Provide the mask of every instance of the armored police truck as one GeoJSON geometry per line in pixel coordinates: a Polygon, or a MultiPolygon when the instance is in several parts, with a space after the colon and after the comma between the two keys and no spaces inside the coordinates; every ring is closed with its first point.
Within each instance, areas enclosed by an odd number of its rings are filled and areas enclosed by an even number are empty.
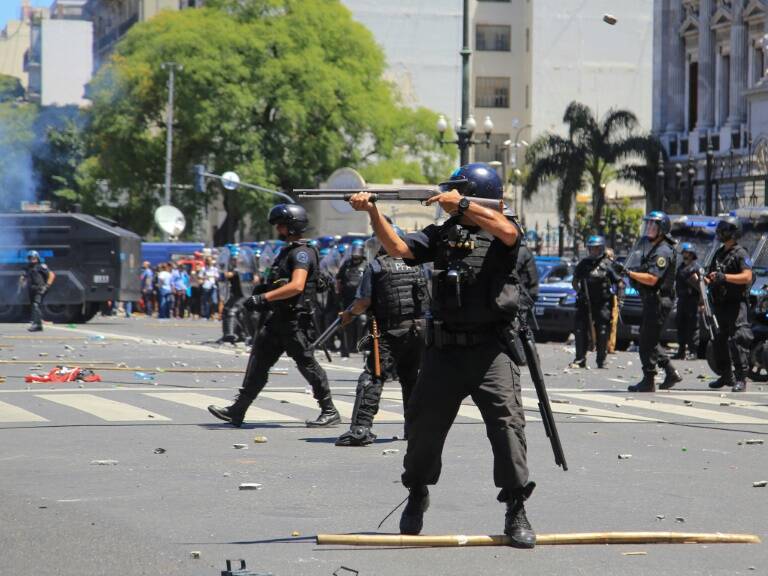
{"type": "Polygon", "coordinates": [[[86,322],[91,319],[105,301],[135,301],[140,299],[139,268],[140,264],[141,240],[139,236],[118,226],[109,219],[77,213],[2,213],[0,217],[0,322],[21,321],[29,315],[29,297],[18,280],[27,264],[27,250],[36,250],[45,264],[56,273],[56,280],[43,300],[42,311],[44,319],[61,323],[86,322]]]}

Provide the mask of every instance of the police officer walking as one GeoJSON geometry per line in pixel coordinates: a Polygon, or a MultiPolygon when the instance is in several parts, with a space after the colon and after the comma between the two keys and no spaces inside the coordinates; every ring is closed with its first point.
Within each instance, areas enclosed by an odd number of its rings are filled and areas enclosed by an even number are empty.
{"type": "Polygon", "coordinates": [[[595,341],[597,368],[606,368],[607,348],[610,330],[613,296],[617,291],[621,279],[612,266],[612,262],[605,256],[605,238],[598,235],[588,237],[586,245],[589,254],[577,264],[573,277],[572,284],[577,293],[577,306],[575,320],[575,339],[576,357],[571,367],[587,368],[586,357],[590,339],[595,341]]]}
{"type": "MultiPolygon", "coordinates": [[[[336,442],[336,446],[363,446],[372,443],[376,437],[371,431],[373,420],[378,410],[383,386],[387,379],[397,378],[400,384],[407,422],[408,402],[416,382],[424,345],[424,313],[428,300],[425,279],[420,266],[408,266],[401,258],[393,258],[381,249],[376,257],[367,265],[358,289],[357,297],[350,307],[342,313],[342,326],[350,323],[356,317],[368,310],[377,323],[378,339],[379,375],[376,374],[375,356],[369,349],[365,369],[359,378],[350,430],[341,435],[336,442]]],[[[373,329],[368,342],[373,343],[373,329]]],[[[378,245],[379,241],[374,238],[373,242],[378,245]]]]}
{"type": "Polygon", "coordinates": [[[716,233],[718,240],[724,244],[717,250],[709,267],[705,281],[710,287],[714,314],[718,320],[719,330],[715,337],[714,350],[717,365],[721,372],[721,377],[710,383],[708,387],[716,389],[731,385],[734,392],[742,392],[746,390],[746,374],[748,367],[748,348],[752,339],[750,324],[747,316],[749,290],[753,277],[751,259],[745,248],[737,243],[742,228],[740,220],[733,216],[727,216],[718,223],[716,233]]]}
{"type": "Polygon", "coordinates": [[[31,323],[27,331],[34,332],[43,330],[41,306],[43,298],[55,280],[56,274],[45,264],[41,262],[39,253],[35,250],[30,250],[27,254],[27,266],[24,272],[20,278],[20,283],[26,286],[31,307],[31,323]]]}
{"type": "Polygon", "coordinates": [[[674,358],[683,360],[687,359],[686,352],[696,355],[698,349],[699,335],[698,326],[698,313],[701,296],[696,281],[696,275],[700,266],[697,257],[693,244],[686,242],[681,244],[682,262],[676,273],[675,285],[677,297],[676,318],[676,325],[678,344],[678,351],[674,358]]]}
{"type": "MultiPolygon", "coordinates": [[[[336,277],[337,285],[337,293],[339,297],[342,309],[348,308],[354,301],[366,267],[363,241],[355,240],[350,249],[350,255],[341,265],[336,277]]],[[[363,333],[361,318],[356,317],[351,319],[342,331],[341,357],[348,357],[363,333]]]]}
{"type": "Polygon", "coordinates": [[[644,377],[638,384],[627,387],[629,392],[652,392],[656,390],[655,383],[656,367],[661,367],[665,373],[665,379],[659,388],[668,390],[683,379],[672,364],[660,342],[665,323],[672,309],[674,301],[674,285],[676,262],[676,256],[669,237],[671,225],[668,215],[661,211],[652,211],[644,217],[644,227],[638,247],[629,257],[626,267],[616,264],[618,274],[625,271],[633,285],[638,289],[643,307],[639,338],[639,353],[644,377]]]}
{"type": "Polygon", "coordinates": [[[431,306],[427,323],[427,341],[420,373],[407,409],[408,444],[402,480],[411,493],[400,520],[400,533],[420,534],[429,501],[428,485],[436,484],[440,476],[442,451],[449,430],[465,397],[470,395],[482,414],[494,456],[494,482],[500,489],[498,499],[507,505],[505,529],[512,546],[528,548],[535,546],[535,535],[526,516],[524,504],[535,486],[528,478],[524,415],[521,399],[519,367],[512,361],[512,354],[499,336],[499,331],[516,317],[518,310],[518,280],[515,268],[520,237],[520,229],[501,213],[483,206],[472,198],[502,199],[502,183],[495,170],[486,164],[472,163],[457,169],[442,187],[446,192],[430,198],[426,204],[436,203],[452,216],[442,225],[433,225],[400,238],[364,192],[355,194],[349,201],[355,209],[368,212],[374,232],[390,256],[403,259],[409,265],[434,262],[431,306]]]}
{"type": "Polygon", "coordinates": [[[255,294],[245,300],[243,306],[250,311],[261,311],[265,316],[262,327],[254,337],[254,342],[242,386],[233,403],[227,407],[209,406],[209,411],[216,417],[237,427],[241,426],[248,408],[267,383],[269,370],[285,351],[295,362],[300,372],[312,387],[314,397],[322,410],[317,419],[305,422],[308,427],[320,427],[338,424],[341,420],[333,402],[326,373],[315,359],[313,351],[309,348],[314,330],[312,304],[318,286],[319,268],[317,250],[301,240],[301,235],[308,226],[308,218],[304,208],[296,204],[280,204],[273,207],[269,214],[269,223],[275,226],[279,238],[287,242],[273,263],[263,292],[255,294]]]}

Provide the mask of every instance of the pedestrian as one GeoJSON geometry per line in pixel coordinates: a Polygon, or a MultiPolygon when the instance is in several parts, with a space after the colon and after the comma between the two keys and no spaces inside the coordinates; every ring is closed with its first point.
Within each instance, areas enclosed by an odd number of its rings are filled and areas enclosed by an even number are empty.
{"type": "Polygon", "coordinates": [[[424,515],[429,505],[428,485],[434,485],[440,476],[442,451],[449,430],[465,397],[470,395],[482,414],[494,456],[494,483],[501,490],[497,498],[507,506],[504,532],[508,535],[512,546],[530,548],[535,545],[535,535],[526,516],[524,505],[535,485],[529,481],[524,428],[525,420],[521,398],[519,366],[511,359],[515,353],[499,335],[517,318],[519,283],[515,269],[521,232],[518,227],[501,213],[484,207],[472,198],[502,199],[503,185],[494,168],[482,163],[472,163],[457,169],[441,187],[446,191],[427,200],[426,204],[437,204],[451,216],[445,223],[428,227],[400,238],[380,213],[367,192],[356,193],[349,200],[354,209],[368,212],[373,231],[390,256],[403,259],[408,265],[433,262],[431,305],[427,318],[426,347],[418,379],[407,408],[408,447],[404,460],[403,484],[410,490],[408,500],[400,520],[400,533],[420,534],[424,515]]]}
{"type": "Polygon", "coordinates": [[[189,313],[191,318],[199,318],[201,315],[201,291],[200,272],[202,271],[203,263],[201,260],[195,259],[192,263],[188,275],[188,279],[189,313]]]}
{"type": "Polygon", "coordinates": [[[746,375],[749,365],[749,347],[753,339],[748,314],[748,297],[753,278],[751,259],[746,249],[737,243],[742,230],[741,220],[734,216],[728,216],[721,219],[716,228],[716,237],[722,244],[716,251],[707,271],[706,282],[709,287],[714,312],[720,329],[715,335],[714,348],[716,363],[720,371],[720,377],[709,384],[709,388],[716,389],[731,385],[733,392],[744,392],[746,388],[746,375]]]}
{"type": "Polygon", "coordinates": [[[201,312],[201,317],[210,320],[213,308],[218,274],[218,270],[213,264],[212,257],[206,257],[203,268],[198,273],[198,281],[200,286],[201,312]]]}
{"type": "Polygon", "coordinates": [[[26,286],[31,307],[31,321],[28,331],[34,332],[43,330],[41,308],[44,297],[55,280],[56,275],[45,263],[41,262],[39,253],[35,250],[30,250],[27,254],[27,266],[23,273],[19,279],[20,284],[26,286]]]}
{"type": "MultiPolygon", "coordinates": [[[[363,241],[355,240],[350,249],[349,257],[342,263],[336,276],[336,290],[342,310],[347,309],[354,301],[366,266],[363,241]]],[[[341,356],[347,359],[350,355],[350,351],[356,349],[356,344],[363,334],[365,319],[361,316],[357,316],[350,319],[349,323],[342,329],[341,348],[341,356]]]]}
{"type": "Polygon", "coordinates": [[[574,323],[576,358],[570,366],[574,368],[587,368],[586,357],[590,340],[596,351],[596,364],[599,369],[606,368],[607,346],[610,333],[611,311],[614,295],[618,289],[620,278],[611,265],[611,261],[605,256],[605,238],[598,235],[592,235],[587,239],[586,246],[589,254],[577,264],[572,281],[572,286],[577,293],[576,312],[574,323]]]}
{"type": "Polygon", "coordinates": [[[681,250],[682,262],[676,273],[675,288],[677,297],[676,318],[676,325],[678,345],[678,350],[673,359],[685,360],[687,357],[686,352],[696,357],[699,345],[699,332],[698,328],[699,320],[700,293],[696,278],[700,265],[693,244],[689,242],[681,243],[681,250]]]}
{"type": "MultiPolygon", "coordinates": [[[[373,254],[378,254],[367,265],[359,285],[356,298],[348,309],[342,313],[342,327],[369,310],[376,323],[376,333],[372,328],[364,371],[358,379],[355,403],[349,430],[337,439],[336,446],[364,446],[372,443],[377,436],[371,432],[374,417],[378,411],[383,387],[387,379],[397,379],[400,384],[404,409],[407,421],[408,402],[416,382],[424,345],[424,314],[428,301],[425,278],[420,266],[410,266],[401,259],[389,256],[375,237],[368,240],[373,254]],[[373,352],[373,346],[378,346],[378,355],[373,352]],[[378,338],[378,342],[373,341],[374,336],[378,338]]],[[[398,228],[398,235],[405,236],[398,228]]],[[[408,427],[404,435],[408,438],[408,427]]]]}
{"type": "Polygon", "coordinates": [[[173,262],[172,266],[171,281],[173,292],[173,318],[184,318],[188,276],[182,265],[173,262]]]}
{"type": "Polygon", "coordinates": [[[305,421],[308,427],[328,427],[342,422],[340,416],[334,405],[326,373],[314,357],[314,351],[309,348],[314,332],[312,304],[319,279],[319,256],[317,250],[300,238],[310,224],[305,209],[297,204],[278,204],[270,210],[268,221],[274,226],[280,240],[287,242],[271,265],[269,276],[264,284],[265,290],[246,299],[244,306],[247,311],[260,311],[264,317],[260,320],[262,328],[256,333],[243,383],[233,403],[227,407],[209,406],[209,410],[215,417],[228,422],[237,427],[241,426],[248,408],[267,383],[269,371],[284,352],[296,362],[299,371],[310,384],[321,411],[317,419],[305,421]]]}
{"type": "Polygon", "coordinates": [[[159,266],[159,271],[157,275],[157,285],[159,304],[159,309],[158,318],[163,319],[169,319],[173,303],[173,290],[171,280],[171,274],[169,270],[170,263],[161,263],[159,266]]]}
{"type": "Polygon", "coordinates": [[[628,387],[629,392],[654,392],[657,366],[665,371],[665,379],[659,388],[667,390],[683,379],[671,362],[660,342],[664,326],[674,304],[674,284],[676,265],[676,255],[673,246],[674,242],[669,235],[671,224],[668,215],[662,211],[652,211],[644,217],[643,231],[635,249],[629,256],[626,265],[614,263],[617,273],[626,274],[640,295],[642,304],[642,316],[639,338],[639,354],[643,372],[642,381],[628,387]]]}
{"type": "Polygon", "coordinates": [[[141,294],[141,302],[144,313],[146,317],[151,318],[153,314],[154,293],[155,275],[154,271],[152,269],[149,261],[144,261],[142,265],[142,271],[140,276],[141,294]]]}

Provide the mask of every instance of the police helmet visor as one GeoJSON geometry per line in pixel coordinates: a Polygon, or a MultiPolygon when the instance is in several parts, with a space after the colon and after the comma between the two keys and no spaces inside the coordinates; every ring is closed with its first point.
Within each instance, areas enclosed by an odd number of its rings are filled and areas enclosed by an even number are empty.
{"type": "Polygon", "coordinates": [[[603,245],[592,245],[588,247],[588,252],[590,257],[594,258],[598,258],[604,254],[605,248],[603,245]]]}
{"type": "Polygon", "coordinates": [[[654,240],[660,236],[661,232],[661,223],[656,220],[644,220],[642,229],[641,233],[641,237],[649,239],[654,240]]]}

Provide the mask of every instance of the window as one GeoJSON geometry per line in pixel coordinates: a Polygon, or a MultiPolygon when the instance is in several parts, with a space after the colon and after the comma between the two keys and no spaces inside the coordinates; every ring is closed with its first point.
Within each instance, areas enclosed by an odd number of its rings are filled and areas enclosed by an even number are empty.
{"type": "Polygon", "coordinates": [[[510,77],[476,77],[476,84],[475,107],[480,108],[509,108],[510,77]]]}
{"type": "Polygon", "coordinates": [[[497,161],[504,162],[504,157],[505,149],[503,145],[504,142],[510,138],[509,134],[497,134],[493,133],[490,138],[491,142],[489,147],[487,147],[483,144],[474,145],[474,160],[477,162],[484,162],[497,161]]]}
{"type": "Polygon", "coordinates": [[[477,25],[476,30],[476,49],[479,51],[510,51],[511,26],[507,25],[477,25]]]}

